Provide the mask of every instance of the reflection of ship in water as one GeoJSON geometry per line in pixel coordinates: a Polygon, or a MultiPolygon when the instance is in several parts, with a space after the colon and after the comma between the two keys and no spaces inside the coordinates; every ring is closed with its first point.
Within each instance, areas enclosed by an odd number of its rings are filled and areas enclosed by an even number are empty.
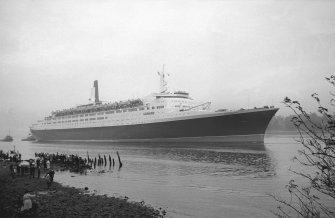
{"type": "Polygon", "coordinates": [[[153,93],[142,99],[137,99],[111,103],[104,103],[99,100],[98,87],[98,82],[94,81],[94,100],[89,104],[81,105],[73,108],[55,111],[49,116],[32,125],[30,129],[33,135],[40,141],[87,141],[91,140],[100,141],[126,142],[153,141],[159,142],[166,141],[194,141],[212,142],[233,141],[243,141],[264,142],[264,134],[268,124],[279,108],[265,106],[261,108],[247,109],[242,109],[234,111],[222,110],[210,110],[211,102],[195,102],[186,91],[168,91],[164,71],[160,74],[160,91],[157,93],[153,93]]]}
{"type": "MultiPolygon", "coordinates": [[[[133,145],[132,149],[140,148],[135,152],[140,152],[149,158],[162,159],[167,159],[176,161],[189,162],[188,169],[184,169],[180,171],[180,174],[186,173],[189,174],[199,173],[214,176],[250,176],[260,178],[270,177],[275,175],[275,166],[263,143],[201,143],[194,143],[190,144],[180,143],[171,143],[159,144],[153,143],[140,146],[141,145],[133,145]],[[197,170],[198,163],[201,163],[201,167],[197,170]],[[195,161],[195,165],[191,163],[195,161]],[[152,149],[154,148],[160,148],[158,149],[152,149]]],[[[132,146],[130,143],[128,146],[132,146]]]]}
{"type": "Polygon", "coordinates": [[[254,177],[267,177],[275,175],[274,166],[270,157],[266,152],[230,151],[226,151],[196,150],[190,151],[180,150],[175,154],[182,160],[186,160],[205,163],[209,163],[205,173],[217,176],[246,176],[251,175],[254,177]]]}
{"type": "Polygon", "coordinates": [[[176,171],[179,175],[192,174],[203,174],[213,176],[250,176],[258,178],[270,177],[275,175],[275,167],[272,159],[265,147],[264,143],[218,143],[208,142],[190,143],[172,142],[158,143],[154,142],[148,143],[121,143],[99,142],[50,142],[46,143],[39,143],[34,146],[46,144],[43,149],[52,149],[52,147],[57,147],[57,152],[71,148],[73,150],[81,150],[84,148],[90,152],[95,152],[100,154],[119,151],[122,156],[126,156],[131,159],[143,158],[147,161],[153,159],[161,161],[176,161],[175,165],[182,168],[176,171]]]}

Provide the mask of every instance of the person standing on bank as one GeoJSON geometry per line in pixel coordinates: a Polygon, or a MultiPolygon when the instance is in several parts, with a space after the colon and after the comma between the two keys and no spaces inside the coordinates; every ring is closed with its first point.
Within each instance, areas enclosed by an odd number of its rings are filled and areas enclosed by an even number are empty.
{"type": "Polygon", "coordinates": [[[37,174],[38,174],[37,177],[39,180],[40,176],[40,169],[41,163],[40,162],[40,158],[37,158],[36,162],[37,174]]]}
{"type": "Polygon", "coordinates": [[[32,178],[35,178],[35,168],[36,166],[34,161],[32,161],[31,167],[30,171],[31,169],[31,174],[32,178]]]}
{"type": "Polygon", "coordinates": [[[30,194],[28,190],[26,190],[24,195],[23,196],[23,206],[21,207],[21,211],[28,210],[32,208],[32,202],[31,198],[34,197],[36,197],[36,195],[32,194],[30,194]]]}
{"type": "Polygon", "coordinates": [[[31,179],[32,175],[32,160],[29,160],[29,179],[31,179]]]}
{"type": "Polygon", "coordinates": [[[48,171],[50,168],[50,163],[49,158],[46,162],[46,167],[48,171]]]}
{"type": "Polygon", "coordinates": [[[37,175],[38,173],[37,177],[39,180],[40,176],[40,166],[38,166],[37,169],[37,175]]]}
{"type": "Polygon", "coordinates": [[[53,169],[51,169],[46,175],[45,177],[47,182],[47,188],[49,189],[51,187],[55,173],[53,169]]]}

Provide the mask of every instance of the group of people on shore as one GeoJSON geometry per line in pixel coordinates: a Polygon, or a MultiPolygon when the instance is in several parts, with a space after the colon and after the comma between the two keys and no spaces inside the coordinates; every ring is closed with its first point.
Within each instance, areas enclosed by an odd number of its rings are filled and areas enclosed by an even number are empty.
{"type": "Polygon", "coordinates": [[[54,111],[53,110],[52,115],[58,116],[62,116],[73,115],[83,113],[90,113],[102,111],[113,110],[136,107],[144,105],[141,99],[134,99],[132,100],[122,101],[111,103],[100,104],[96,105],[82,106],[75,108],[54,111]]]}
{"type": "MultiPolygon", "coordinates": [[[[36,179],[44,178],[46,181],[47,188],[49,191],[53,182],[55,174],[54,168],[58,169],[62,169],[63,166],[66,169],[74,169],[79,170],[76,172],[81,172],[81,170],[94,168],[98,167],[115,166],[115,162],[113,158],[109,155],[108,156],[99,154],[98,157],[91,158],[87,152],[87,157],[84,158],[77,155],[59,154],[58,152],[54,154],[46,153],[42,152],[34,154],[35,158],[27,160],[21,160],[21,153],[19,156],[19,152],[14,150],[7,152],[6,153],[0,150],[0,161],[4,161],[9,168],[11,173],[12,178],[21,177],[25,177],[29,176],[29,180],[30,179],[38,178],[36,179]]],[[[36,203],[33,199],[37,196],[35,192],[29,191],[27,190],[22,198],[22,206],[20,209],[21,212],[25,213],[25,211],[32,212],[36,211],[36,203]],[[35,203],[35,209],[33,208],[35,203]]],[[[119,168],[123,167],[120,158],[119,154],[117,151],[117,155],[119,162],[119,168]]]]}
{"type": "MultiPolygon", "coordinates": [[[[54,175],[55,173],[53,169],[55,167],[61,170],[63,169],[81,173],[88,169],[96,169],[96,167],[106,167],[108,164],[110,168],[115,166],[115,160],[109,154],[108,156],[99,154],[98,157],[91,158],[87,152],[87,157],[83,157],[76,155],[61,154],[57,153],[53,154],[41,152],[39,153],[35,153],[35,159],[21,160],[21,154],[17,151],[12,152],[12,151],[5,153],[0,149],[0,160],[8,160],[10,163],[10,169],[12,177],[14,178],[17,176],[29,176],[29,178],[41,178],[41,172],[45,174],[44,178],[48,179],[47,180],[47,186],[49,189],[53,181],[54,175]],[[53,168],[51,168],[52,164],[53,168]]],[[[119,163],[119,168],[123,167],[118,151],[117,155],[119,163]]]]}
{"type": "MultiPolygon", "coordinates": [[[[47,188],[49,190],[53,182],[55,171],[51,167],[49,159],[40,159],[40,158],[25,160],[21,160],[21,154],[15,149],[8,152],[4,152],[0,149],[0,162],[4,162],[4,166],[9,166],[10,174],[13,179],[20,177],[27,177],[29,174],[29,179],[35,178],[36,171],[37,173],[37,179],[41,179],[41,170],[44,174],[43,178],[46,180],[47,188]]],[[[26,190],[22,198],[22,206],[19,210],[24,213],[26,211],[30,211],[35,208],[32,206],[34,205],[32,199],[37,195],[29,193],[32,191],[26,190]]],[[[36,201],[35,204],[36,207],[36,201]]]]}
{"type": "Polygon", "coordinates": [[[10,161],[8,162],[10,163],[9,167],[11,174],[12,177],[14,178],[18,176],[29,176],[29,178],[35,178],[36,172],[37,174],[37,179],[41,178],[41,172],[42,170],[45,174],[45,178],[47,178],[47,185],[48,189],[51,186],[54,176],[55,173],[51,166],[49,159],[43,158],[42,159],[38,158],[34,159],[24,160],[21,159],[21,155],[18,151],[12,150],[6,153],[1,150],[0,151],[0,160],[10,161]]]}
{"type": "Polygon", "coordinates": [[[4,151],[0,150],[0,160],[10,160],[12,162],[16,162],[21,160],[21,155],[14,147],[14,150],[11,150],[7,152],[2,152],[4,151]]]}
{"type": "MultiPolygon", "coordinates": [[[[91,158],[87,152],[87,157],[82,157],[77,155],[59,154],[58,152],[54,154],[46,153],[40,152],[42,153],[35,153],[35,157],[39,158],[43,160],[47,160],[51,162],[49,163],[55,164],[66,169],[69,169],[76,172],[82,172],[83,170],[90,169],[96,169],[96,167],[106,167],[108,164],[110,168],[115,166],[115,162],[114,157],[113,159],[109,153],[108,158],[105,154],[103,155],[98,154],[98,157],[91,158]]],[[[119,162],[119,168],[122,167],[122,163],[120,159],[119,153],[117,151],[117,154],[119,162]]]]}
{"type": "Polygon", "coordinates": [[[87,164],[87,159],[85,158],[79,157],[81,156],[75,155],[59,154],[58,152],[55,154],[53,154],[41,152],[42,153],[35,153],[35,157],[38,159],[50,161],[50,163],[56,165],[60,167],[63,167],[67,169],[71,169],[75,171],[81,171],[82,169],[89,168],[89,167],[87,164]]]}

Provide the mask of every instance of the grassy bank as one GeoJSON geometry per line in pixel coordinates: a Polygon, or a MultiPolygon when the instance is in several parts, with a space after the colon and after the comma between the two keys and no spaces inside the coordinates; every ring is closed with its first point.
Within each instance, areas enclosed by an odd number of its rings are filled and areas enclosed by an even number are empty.
{"type": "Polygon", "coordinates": [[[9,163],[0,162],[0,216],[3,217],[84,217],[115,217],[119,218],[140,217],[157,218],[166,216],[164,211],[157,210],[147,205],[143,202],[130,202],[127,197],[122,198],[110,197],[98,195],[87,194],[82,190],[70,187],[65,187],[58,183],[54,182],[48,191],[45,179],[30,178],[26,176],[17,176],[12,179],[9,168],[9,163]],[[22,198],[26,191],[37,195],[32,200],[37,203],[37,207],[35,211],[30,211],[20,212],[20,208],[22,205],[22,198]]]}

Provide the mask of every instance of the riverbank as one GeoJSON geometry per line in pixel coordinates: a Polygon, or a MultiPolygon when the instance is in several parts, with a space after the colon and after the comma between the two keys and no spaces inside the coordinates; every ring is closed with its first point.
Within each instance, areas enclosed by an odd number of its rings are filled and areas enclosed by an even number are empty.
{"type": "Polygon", "coordinates": [[[6,162],[0,162],[0,213],[2,217],[93,217],[116,217],[120,218],[137,217],[153,217],[151,218],[165,217],[165,211],[157,210],[148,205],[143,202],[130,202],[127,197],[122,198],[108,197],[105,195],[95,195],[85,192],[85,190],[78,189],[71,187],[66,187],[56,182],[53,182],[51,188],[47,190],[47,185],[45,179],[29,178],[29,176],[17,176],[13,178],[9,169],[10,163],[6,162]],[[36,210],[33,210],[21,212],[20,209],[22,205],[22,197],[27,192],[36,196],[31,199],[37,204],[36,210]]]}

